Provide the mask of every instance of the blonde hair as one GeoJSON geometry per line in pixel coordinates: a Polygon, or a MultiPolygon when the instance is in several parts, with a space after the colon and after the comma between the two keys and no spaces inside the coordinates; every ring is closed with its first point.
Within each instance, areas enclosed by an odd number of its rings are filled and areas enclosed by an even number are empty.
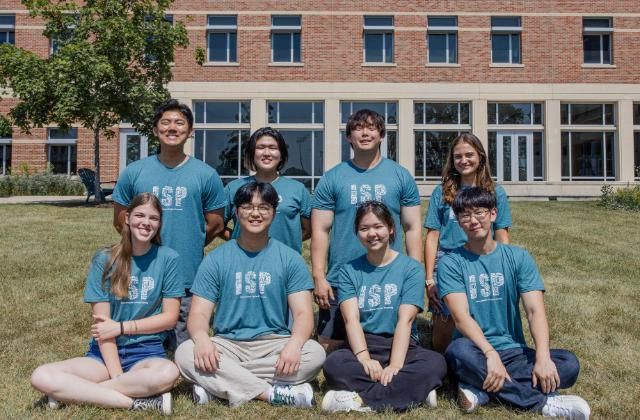
{"type": "MultiPolygon", "coordinates": [[[[131,235],[130,227],[127,223],[123,223],[121,231],[121,238],[120,242],[108,248],[109,258],[102,275],[102,286],[104,287],[108,278],[110,281],[110,293],[120,298],[124,298],[128,296],[131,272],[131,260],[133,255],[131,235]]],[[[129,214],[137,207],[151,203],[162,219],[162,208],[159,199],[154,195],[150,193],[141,193],[133,198],[127,208],[127,214],[129,214]]],[[[160,245],[160,227],[150,242],[160,245]]]]}
{"type": "Polygon", "coordinates": [[[495,184],[492,178],[489,164],[486,153],[482,144],[476,136],[470,133],[464,133],[459,135],[452,141],[443,171],[442,180],[443,198],[446,203],[451,205],[461,187],[461,178],[460,174],[455,168],[453,155],[455,146],[463,142],[473,147],[480,159],[478,167],[475,173],[474,185],[495,194],[495,184]]]}

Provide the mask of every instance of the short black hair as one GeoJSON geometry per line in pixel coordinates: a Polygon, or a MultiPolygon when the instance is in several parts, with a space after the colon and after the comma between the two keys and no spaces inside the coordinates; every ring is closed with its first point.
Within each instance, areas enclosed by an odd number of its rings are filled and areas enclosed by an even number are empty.
{"type": "Polygon", "coordinates": [[[255,194],[258,193],[261,199],[272,206],[274,210],[276,209],[279,201],[279,196],[274,187],[269,183],[253,181],[246,184],[239,188],[235,194],[233,202],[236,209],[243,205],[251,202],[255,194]]]}
{"type": "Polygon", "coordinates": [[[370,213],[374,214],[377,218],[383,222],[391,232],[389,239],[390,244],[395,242],[395,233],[396,233],[394,220],[388,207],[382,202],[374,200],[370,200],[362,203],[358,206],[354,223],[354,229],[357,235],[359,224],[364,216],[370,213]]]}
{"type": "Polygon", "coordinates": [[[350,137],[352,131],[356,129],[357,127],[372,124],[377,128],[380,133],[380,137],[384,137],[386,132],[385,125],[385,121],[383,116],[372,110],[368,109],[362,109],[354,113],[349,116],[346,126],[346,136],[350,137]]]}
{"type": "Polygon", "coordinates": [[[496,207],[496,197],[494,193],[480,187],[472,187],[468,188],[464,188],[460,190],[453,201],[452,208],[456,216],[467,209],[476,208],[481,208],[492,209],[496,207]]]}
{"type": "Polygon", "coordinates": [[[188,123],[189,129],[193,128],[194,119],[193,114],[190,108],[185,104],[181,103],[175,99],[169,99],[161,104],[156,108],[153,123],[153,125],[155,128],[165,112],[170,111],[177,111],[181,113],[186,118],[188,123]]]}
{"type": "Polygon", "coordinates": [[[281,156],[281,160],[277,167],[277,171],[280,171],[285,165],[288,159],[288,148],[282,134],[277,130],[270,127],[264,127],[255,131],[251,136],[244,148],[244,163],[246,168],[252,171],[256,171],[254,159],[257,141],[264,136],[270,136],[276,140],[281,156]]]}

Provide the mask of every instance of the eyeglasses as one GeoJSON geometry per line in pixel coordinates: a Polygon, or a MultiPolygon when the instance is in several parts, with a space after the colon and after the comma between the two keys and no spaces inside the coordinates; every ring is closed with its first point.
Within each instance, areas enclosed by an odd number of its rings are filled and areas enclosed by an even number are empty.
{"type": "Polygon", "coordinates": [[[459,222],[464,223],[468,223],[470,222],[472,217],[479,221],[480,220],[484,219],[484,217],[491,211],[488,209],[477,209],[470,213],[462,213],[458,215],[458,218],[459,222]]]}
{"type": "Polygon", "coordinates": [[[261,215],[265,215],[270,213],[273,209],[273,207],[269,205],[266,205],[262,204],[257,206],[249,205],[241,205],[239,208],[240,211],[245,214],[250,214],[255,210],[257,210],[261,215]]]}

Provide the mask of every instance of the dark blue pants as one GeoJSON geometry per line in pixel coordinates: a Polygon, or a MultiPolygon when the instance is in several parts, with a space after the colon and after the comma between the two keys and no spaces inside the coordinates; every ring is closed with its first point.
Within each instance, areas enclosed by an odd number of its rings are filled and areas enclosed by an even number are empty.
{"type": "MultiPolygon", "coordinates": [[[[323,369],[328,386],[332,389],[352,391],[358,393],[366,405],[379,412],[388,408],[401,411],[424,402],[429,392],[441,386],[442,380],[446,374],[446,362],[440,354],[423,348],[411,340],[405,360],[404,366],[386,387],[370,379],[350,348],[342,348],[331,353],[325,361],[323,369]]],[[[364,334],[371,358],[379,361],[383,368],[389,364],[393,337],[386,337],[370,334],[364,334]]]]}
{"type": "MultiPolygon", "coordinates": [[[[512,381],[505,381],[503,388],[498,393],[490,393],[489,395],[501,402],[517,408],[539,412],[546,402],[547,395],[542,392],[539,384],[535,389],[532,385],[532,373],[535,362],[535,350],[528,348],[515,348],[506,350],[497,351],[512,381]]],[[[445,352],[445,356],[450,370],[460,382],[481,389],[487,374],[486,357],[478,347],[470,340],[466,338],[458,338],[451,343],[445,352]]],[[[575,384],[579,373],[579,363],[577,357],[570,351],[559,349],[551,349],[550,354],[552,360],[555,364],[560,378],[560,388],[568,388],[575,384]]]]}

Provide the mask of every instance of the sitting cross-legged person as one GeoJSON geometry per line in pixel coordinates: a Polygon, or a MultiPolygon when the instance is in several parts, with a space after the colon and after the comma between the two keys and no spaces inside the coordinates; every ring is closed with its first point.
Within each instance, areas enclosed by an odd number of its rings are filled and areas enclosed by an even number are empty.
{"type": "Polygon", "coordinates": [[[310,274],[301,255],[282,243],[269,237],[269,229],[278,204],[278,194],[269,183],[250,182],[239,188],[234,197],[237,221],[241,226],[239,237],[220,246],[209,254],[200,266],[192,290],[194,296],[187,324],[191,338],[177,348],[176,362],[183,376],[194,384],[193,390],[195,403],[206,403],[214,397],[227,400],[233,408],[253,399],[263,400],[275,405],[287,405],[299,407],[311,407],[314,403],[312,386],[308,383],[316,377],[325,359],[324,349],[310,338],[313,328],[312,290],[313,286],[310,274]],[[214,336],[209,337],[209,323],[215,309],[214,336]],[[288,326],[291,315],[293,319],[291,330],[288,326]]]}
{"type": "Polygon", "coordinates": [[[465,411],[470,412],[493,399],[516,408],[540,413],[545,416],[578,419],[588,419],[591,411],[586,401],[577,396],[557,395],[556,390],[570,387],[576,382],[579,371],[579,362],[574,354],[566,350],[549,348],[549,331],[543,299],[544,286],[536,264],[528,252],[518,247],[495,242],[490,226],[496,219],[496,199],[494,194],[480,188],[472,187],[460,191],[453,202],[453,210],[468,239],[465,245],[444,256],[438,266],[437,274],[440,295],[449,307],[456,325],[454,340],[448,347],[445,354],[450,370],[459,379],[458,402],[465,411]],[[529,348],[525,342],[519,310],[520,299],[523,303],[535,349],[529,348]]]}

